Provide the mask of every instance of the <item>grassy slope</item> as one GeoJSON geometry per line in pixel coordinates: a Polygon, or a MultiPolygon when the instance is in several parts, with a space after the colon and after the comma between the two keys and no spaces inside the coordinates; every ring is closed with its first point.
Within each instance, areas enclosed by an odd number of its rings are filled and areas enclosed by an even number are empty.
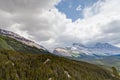
{"type": "Polygon", "coordinates": [[[0,48],[3,48],[8,50],[13,49],[5,42],[7,41],[4,41],[1,37],[0,40],[0,48]]]}
{"type": "Polygon", "coordinates": [[[1,36],[0,37],[0,47],[1,49],[10,50],[14,50],[19,52],[30,53],[49,53],[43,50],[37,49],[38,48],[28,46],[16,40],[9,37],[1,36]]]}
{"type": "Polygon", "coordinates": [[[120,80],[120,79],[114,78],[110,72],[104,69],[94,65],[88,63],[75,61],[60,57],[55,56],[50,54],[28,54],[20,53],[12,51],[8,51],[2,50],[0,52],[0,80],[120,80]],[[69,79],[68,77],[69,74],[69,79]]]}

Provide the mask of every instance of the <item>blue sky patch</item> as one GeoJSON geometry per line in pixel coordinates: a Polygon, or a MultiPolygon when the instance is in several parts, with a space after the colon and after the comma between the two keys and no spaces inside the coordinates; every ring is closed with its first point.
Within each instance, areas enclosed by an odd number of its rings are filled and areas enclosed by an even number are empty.
{"type": "Polygon", "coordinates": [[[82,19],[83,17],[83,13],[82,13],[84,8],[92,5],[99,0],[62,0],[56,7],[59,11],[65,14],[66,14],[67,18],[73,19],[71,20],[74,21],[80,18],[82,19]]]}

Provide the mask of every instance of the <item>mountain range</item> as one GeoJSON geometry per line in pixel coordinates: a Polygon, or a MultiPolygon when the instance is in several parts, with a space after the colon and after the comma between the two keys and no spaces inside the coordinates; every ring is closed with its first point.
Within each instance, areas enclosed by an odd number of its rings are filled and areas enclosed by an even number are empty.
{"type": "Polygon", "coordinates": [[[82,61],[79,61],[71,59],[65,57],[57,56],[49,52],[42,46],[32,41],[18,35],[18,34],[8,31],[4,30],[0,30],[0,80],[120,80],[119,74],[118,73],[115,67],[112,67],[108,69],[97,65],[82,61]]]}
{"type": "Polygon", "coordinates": [[[56,56],[57,55],[67,57],[71,59],[76,59],[74,60],[82,61],[80,60],[87,62],[101,66],[108,67],[106,68],[110,67],[114,67],[112,66],[116,67],[120,74],[120,48],[116,46],[112,45],[108,43],[96,43],[95,45],[91,46],[87,46],[77,43],[73,43],[73,45],[68,47],[63,48],[59,48],[61,47],[55,49],[53,52],[56,56]]]}
{"type": "Polygon", "coordinates": [[[91,46],[87,46],[77,43],[73,43],[73,45],[68,47],[63,48],[59,48],[61,47],[55,49],[53,52],[54,54],[59,55],[73,57],[79,57],[88,56],[95,57],[104,56],[119,55],[120,53],[120,48],[112,45],[108,43],[96,43],[95,45],[91,46]]]}

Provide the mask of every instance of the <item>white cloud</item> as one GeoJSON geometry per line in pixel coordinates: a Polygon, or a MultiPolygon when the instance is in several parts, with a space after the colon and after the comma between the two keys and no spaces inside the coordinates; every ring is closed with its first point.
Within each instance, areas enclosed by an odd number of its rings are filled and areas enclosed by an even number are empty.
{"type": "Polygon", "coordinates": [[[66,15],[62,13],[59,12],[55,7],[55,5],[61,0],[33,0],[26,0],[20,1],[18,0],[9,2],[9,0],[3,0],[5,1],[0,0],[0,4],[1,15],[0,13],[1,18],[0,19],[1,25],[5,25],[4,26],[0,26],[0,28],[4,28],[5,29],[10,30],[26,37],[27,38],[34,40],[39,43],[41,43],[49,48],[58,44],[55,39],[63,32],[65,31],[65,28],[67,23],[71,23],[71,20],[66,18],[66,15]],[[55,42],[54,44],[52,43],[55,42]]]}
{"type": "Polygon", "coordinates": [[[118,37],[119,38],[118,34],[120,35],[120,33],[118,33],[120,27],[120,13],[119,15],[120,11],[120,7],[119,9],[120,5],[119,4],[120,0],[115,0],[117,1],[111,0],[107,0],[105,1],[99,1],[92,6],[88,7],[84,9],[84,19],[78,19],[76,22],[72,23],[72,24],[71,28],[67,29],[67,32],[65,33],[70,33],[71,31],[72,35],[77,35],[76,37],[81,40],[82,43],[87,43],[100,42],[98,41],[103,42],[108,42],[118,44],[118,43],[119,42],[115,43],[118,37]],[[108,31],[113,32],[115,33],[108,33],[108,31]],[[106,27],[109,30],[105,31],[106,27]],[[118,29],[117,33],[116,30],[116,29],[118,29]],[[111,30],[110,26],[111,28],[112,26],[112,29],[112,30],[111,30]],[[115,31],[111,31],[113,30],[114,30],[115,31]]]}
{"type": "Polygon", "coordinates": [[[82,6],[81,5],[77,5],[79,6],[76,8],[76,11],[81,11],[82,10],[82,6]]]}
{"type": "MultiPolygon", "coordinates": [[[[100,0],[92,6],[88,7],[85,8],[83,14],[84,14],[84,18],[83,19],[79,19],[74,22],[73,23],[71,19],[67,19],[65,14],[61,13],[54,7],[60,0],[25,0],[19,1],[21,0],[15,0],[15,2],[9,2],[9,0],[0,0],[0,21],[1,25],[0,28],[2,28],[10,30],[20,34],[28,38],[32,39],[50,49],[52,49],[59,46],[64,46],[69,45],[75,42],[85,43],[90,44],[88,43],[103,42],[109,42],[117,45],[120,44],[119,38],[120,32],[119,34],[120,26],[119,27],[120,19],[120,4],[119,6],[120,0],[104,0],[106,1],[100,0]],[[26,4],[27,2],[27,6],[26,4]]],[[[82,7],[80,6],[79,6],[80,8],[82,7]]]]}

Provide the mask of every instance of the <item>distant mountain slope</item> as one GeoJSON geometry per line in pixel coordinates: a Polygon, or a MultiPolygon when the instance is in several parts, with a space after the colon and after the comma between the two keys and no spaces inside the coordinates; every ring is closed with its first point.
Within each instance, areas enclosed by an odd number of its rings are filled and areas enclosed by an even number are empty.
{"type": "Polygon", "coordinates": [[[13,50],[18,52],[31,53],[48,53],[48,51],[43,49],[38,48],[34,46],[30,46],[23,43],[13,38],[5,36],[0,35],[0,49],[9,50],[13,50]]]}
{"type": "Polygon", "coordinates": [[[4,36],[2,35],[9,37],[14,38],[14,39],[23,43],[29,46],[33,46],[40,49],[46,50],[44,47],[34,42],[23,37],[13,32],[1,29],[0,30],[0,35],[4,36]]]}
{"type": "Polygon", "coordinates": [[[51,54],[28,54],[22,53],[6,50],[0,50],[0,80],[120,80],[116,75],[111,72],[107,70],[91,64],[85,62],[79,61],[81,62],[71,60],[64,58],[55,56],[51,54]]]}
{"type": "Polygon", "coordinates": [[[57,48],[52,52],[55,54],[63,56],[79,57],[88,56],[86,57],[90,56],[94,57],[105,56],[116,55],[120,54],[120,48],[112,45],[108,43],[97,43],[93,46],[90,47],[86,46],[83,45],[78,43],[74,43],[72,46],[63,48],[57,48]]]}

